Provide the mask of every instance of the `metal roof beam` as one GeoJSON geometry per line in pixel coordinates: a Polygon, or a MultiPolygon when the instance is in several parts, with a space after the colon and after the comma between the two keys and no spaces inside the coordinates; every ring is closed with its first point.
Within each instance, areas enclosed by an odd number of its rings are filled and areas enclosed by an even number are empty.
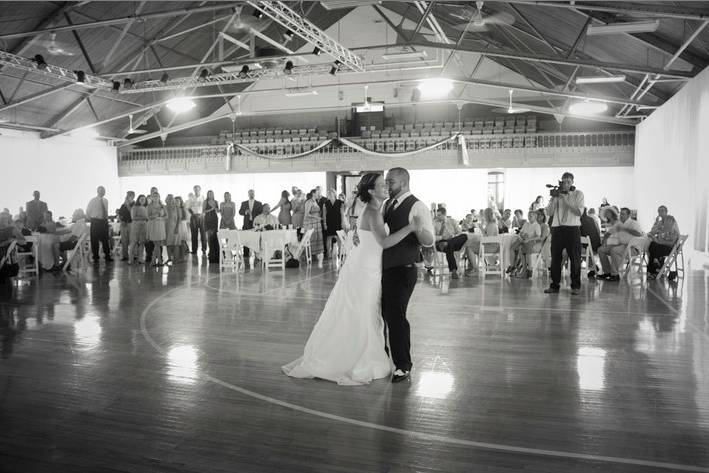
{"type": "Polygon", "coordinates": [[[507,3],[534,6],[561,8],[571,8],[589,11],[596,11],[616,13],[639,13],[645,15],[650,15],[671,18],[691,20],[702,20],[709,19],[709,14],[704,8],[693,8],[685,6],[677,7],[661,4],[655,5],[649,2],[636,3],[632,7],[626,6],[614,6],[613,2],[595,3],[597,4],[574,2],[557,2],[525,0],[507,0],[507,3]]]}
{"type": "Polygon", "coordinates": [[[0,108],[0,112],[20,106],[45,97],[59,91],[64,90],[74,85],[70,83],[64,83],[46,90],[27,96],[17,101],[6,104],[0,108]]]}

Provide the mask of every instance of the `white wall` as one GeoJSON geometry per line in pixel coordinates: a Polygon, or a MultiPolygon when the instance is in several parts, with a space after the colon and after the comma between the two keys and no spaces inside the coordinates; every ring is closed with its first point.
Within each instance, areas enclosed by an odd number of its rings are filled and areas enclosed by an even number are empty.
{"type": "MultiPolygon", "coordinates": [[[[633,167],[617,167],[595,168],[586,167],[565,169],[551,168],[517,168],[501,169],[505,174],[505,207],[513,210],[519,208],[526,211],[537,195],[543,195],[548,202],[548,191],[544,185],[557,183],[565,170],[574,173],[576,186],[583,191],[588,207],[599,207],[602,197],[606,196],[611,204],[636,208],[633,192],[633,167]]],[[[453,170],[411,170],[411,187],[414,193],[428,205],[433,202],[446,204],[449,215],[457,219],[462,219],[471,208],[479,209],[486,207],[487,197],[487,169],[457,169],[453,170]]]]}
{"type": "Polygon", "coordinates": [[[41,200],[46,202],[56,219],[62,216],[69,218],[77,207],[85,209],[90,199],[96,195],[96,188],[100,185],[105,186],[110,209],[122,201],[118,182],[116,149],[94,140],[90,141],[67,138],[41,139],[34,133],[15,132],[11,130],[3,130],[0,139],[0,152],[2,183],[0,187],[0,208],[8,207],[14,216],[20,207],[33,198],[32,194],[35,189],[41,192],[41,200]]]}
{"type": "Polygon", "coordinates": [[[147,194],[152,186],[156,186],[163,200],[167,194],[180,195],[186,200],[194,185],[200,185],[205,196],[208,190],[213,190],[218,201],[223,201],[223,194],[227,191],[231,193],[233,201],[240,202],[248,198],[247,193],[249,189],[255,189],[256,199],[273,206],[278,203],[282,191],[287,189],[290,193],[294,185],[307,192],[319,185],[324,188],[326,183],[325,172],[312,172],[310,173],[278,173],[244,174],[192,175],[148,176],[142,176],[120,177],[120,185],[122,196],[129,190],[135,191],[136,195],[147,194]]]}
{"type": "Polygon", "coordinates": [[[646,228],[652,224],[658,205],[664,204],[677,219],[681,232],[689,234],[688,248],[707,253],[707,221],[709,214],[709,140],[709,70],[705,70],[689,82],[673,97],[637,127],[635,149],[635,193],[639,208],[639,220],[646,228]]]}

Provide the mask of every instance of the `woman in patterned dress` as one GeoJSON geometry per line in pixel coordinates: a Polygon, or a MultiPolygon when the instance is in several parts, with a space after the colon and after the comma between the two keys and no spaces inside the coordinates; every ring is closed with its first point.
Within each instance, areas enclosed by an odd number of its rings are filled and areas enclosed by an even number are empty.
{"type": "Polygon", "coordinates": [[[303,232],[305,233],[308,229],[313,229],[310,241],[311,254],[317,255],[318,267],[323,267],[324,244],[321,224],[322,220],[320,208],[316,200],[316,190],[314,189],[306,195],[307,199],[305,203],[304,211],[303,232]]]}

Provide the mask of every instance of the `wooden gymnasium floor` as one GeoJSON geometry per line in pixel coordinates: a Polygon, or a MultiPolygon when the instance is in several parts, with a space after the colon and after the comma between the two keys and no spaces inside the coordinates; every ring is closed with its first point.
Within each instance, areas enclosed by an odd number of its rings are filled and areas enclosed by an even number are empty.
{"type": "Polygon", "coordinates": [[[292,379],[281,374],[279,366],[298,357],[337,277],[332,269],[295,270],[225,274],[196,260],[181,266],[156,269],[118,264],[89,270],[81,277],[50,274],[4,291],[0,304],[0,472],[516,472],[628,472],[709,471],[709,276],[703,271],[690,272],[681,284],[584,282],[581,296],[570,298],[568,287],[552,297],[542,294],[544,280],[531,281],[470,278],[452,282],[450,292],[444,296],[427,281],[418,284],[410,306],[415,367],[412,382],[395,385],[384,379],[362,387],[341,387],[325,381],[292,379]]]}

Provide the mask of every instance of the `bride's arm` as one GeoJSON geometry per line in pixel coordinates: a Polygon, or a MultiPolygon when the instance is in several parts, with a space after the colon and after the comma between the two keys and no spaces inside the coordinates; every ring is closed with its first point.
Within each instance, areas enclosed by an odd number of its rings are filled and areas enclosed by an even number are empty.
{"type": "Polygon", "coordinates": [[[409,234],[415,230],[415,227],[410,223],[395,233],[387,235],[387,234],[382,214],[367,208],[360,217],[366,219],[370,230],[373,234],[380,245],[385,249],[392,247],[400,242],[409,234]]]}

